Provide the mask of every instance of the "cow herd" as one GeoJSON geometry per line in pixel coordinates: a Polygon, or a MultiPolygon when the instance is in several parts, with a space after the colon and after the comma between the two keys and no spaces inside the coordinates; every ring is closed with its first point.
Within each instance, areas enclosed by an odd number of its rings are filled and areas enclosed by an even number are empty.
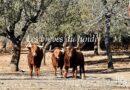
{"type": "MultiPolygon", "coordinates": [[[[80,78],[85,78],[84,60],[84,57],[82,52],[71,46],[67,46],[69,47],[65,47],[62,51],[62,49],[58,47],[55,47],[52,53],[51,59],[52,61],[52,65],[54,69],[54,74],[56,77],[57,73],[57,69],[60,68],[60,74],[65,78],[69,77],[68,76],[68,69],[71,68],[72,68],[72,73],[73,77],[72,75],[73,78],[77,78],[77,74],[78,70],[77,68],[79,65],[80,78]],[[64,73],[63,71],[64,68],[64,73]]],[[[43,56],[43,52],[42,47],[37,44],[31,44],[27,46],[27,47],[29,51],[27,56],[28,60],[28,64],[30,71],[30,75],[32,78],[33,74],[33,67],[35,71],[35,73],[38,77],[40,73],[40,68],[43,56]]]]}

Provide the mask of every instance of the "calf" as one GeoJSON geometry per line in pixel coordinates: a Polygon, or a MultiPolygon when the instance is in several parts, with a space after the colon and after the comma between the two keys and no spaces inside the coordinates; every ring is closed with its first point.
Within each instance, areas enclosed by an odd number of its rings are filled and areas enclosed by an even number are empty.
{"type": "Polygon", "coordinates": [[[61,49],[57,47],[56,47],[53,52],[52,55],[52,59],[51,57],[52,61],[52,64],[55,72],[55,76],[56,76],[57,68],[59,67],[61,72],[60,72],[62,76],[62,70],[64,63],[64,55],[62,51],[61,53],[61,49]]]}
{"type": "Polygon", "coordinates": [[[35,69],[35,73],[38,77],[40,73],[41,60],[42,62],[43,54],[43,50],[41,49],[42,48],[37,45],[38,44],[33,43],[35,44],[30,44],[32,45],[28,46],[29,52],[27,56],[28,60],[28,64],[30,69],[30,75],[32,78],[33,74],[33,66],[35,69]]]}

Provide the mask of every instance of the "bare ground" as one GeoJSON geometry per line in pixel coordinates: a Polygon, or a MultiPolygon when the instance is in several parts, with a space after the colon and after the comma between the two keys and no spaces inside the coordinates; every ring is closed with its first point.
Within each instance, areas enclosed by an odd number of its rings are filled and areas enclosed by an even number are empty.
{"type": "Polygon", "coordinates": [[[51,58],[50,60],[51,54],[49,51],[46,55],[46,60],[47,64],[46,66],[42,64],[41,71],[41,75],[38,77],[35,76],[31,79],[29,75],[29,69],[28,67],[26,54],[21,54],[20,64],[19,66],[21,70],[20,72],[10,72],[10,65],[11,55],[7,54],[4,54],[0,55],[0,90],[130,90],[130,60],[128,54],[122,54],[116,55],[116,54],[113,56],[114,60],[114,71],[108,70],[107,69],[107,57],[103,54],[102,54],[98,56],[94,56],[92,51],[88,51],[90,52],[83,52],[85,57],[85,66],[87,79],[83,79],[77,78],[79,79],[74,79],[72,78],[71,69],[70,70],[68,78],[66,79],[62,78],[59,74],[56,78],[54,75],[53,69],[51,63],[51,58]]]}

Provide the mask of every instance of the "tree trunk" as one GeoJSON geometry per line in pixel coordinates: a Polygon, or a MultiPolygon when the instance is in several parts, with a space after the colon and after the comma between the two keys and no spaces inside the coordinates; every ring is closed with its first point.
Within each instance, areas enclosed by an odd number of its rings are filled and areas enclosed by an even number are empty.
{"type": "Polygon", "coordinates": [[[2,53],[4,53],[8,50],[6,49],[7,43],[7,39],[6,36],[2,42],[2,47],[0,51],[2,53]]]}
{"type": "Polygon", "coordinates": [[[77,46],[76,44],[77,49],[80,49],[80,35],[77,35],[77,46]]]}
{"type": "Polygon", "coordinates": [[[68,43],[67,38],[67,36],[65,36],[64,41],[62,46],[63,46],[64,49],[66,47],[68,43]]]}
{"type": "Polygon", "coordinates": [[[111,13],[109,13],[109,10],[106,14],[105,12],[105,16],[106,22],[105,20],[106,25],[105,32],[105,43],[106,51],[108,59],[108,69],[113,69],[114,68],[113,65],[112,55],[111,51],[110,42],[110,27],[111,17],[111,13]]]}
{"type": "Polygon", "coordinates": [[[94,43],[94,54],[97,55],[98,55],[98,37],[97,35],[94,43]]]}
{"type": "Polygon", "coordinates": [[[98,33],[98,38],[97,36],[98,42],[98,52],[102,51],[101,50],[100,44],[101,40],[101,35],[102,34],[98,33]]]}
{"type": "Polygon", "coordinates": [[[3,45],[2,49],[4,53],[5,52],[7,51],[6,46],[7,46],[7,42],[4,42],[3,45]]]}
{"type": "Polygon", "coordinates": [[[52,41],[48,41],[44,46],[43,51],[43,64],[46,65],[46,50],[49,44],[50,46],[51,42],[52,41]]]}
{"type": "Polygon", "coordinates": [[[21,49],[21,43],[18,44],[14,43],[12,44],[14,44],[13,47],[13,53],[11,61],[10,65],[11,63],[11,71],[19,71],[19,67],[17,66],[19,66],[19,62],[21,49]]]}

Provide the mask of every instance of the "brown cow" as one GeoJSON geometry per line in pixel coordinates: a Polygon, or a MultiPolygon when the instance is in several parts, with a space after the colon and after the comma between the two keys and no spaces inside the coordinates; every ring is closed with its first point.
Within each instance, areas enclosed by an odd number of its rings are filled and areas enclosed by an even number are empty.
{"type": "Polygon", "coordinates": [[[51,58],[52,60],[52,64],[55,72],[55,77],[57,75],[56,73],[57,71],[58,66],[60,69],[60,71],[62,76],[62,71],[64,63],[64,55],[60,48],[56,47],[53,52],[52,54],[52,58],[51,58]]]}
{"type": "Polygon", "coordinates": [[[35,73],[38,77],[40,73],[41,60],[42,62],[43,55],[43,51],[38,45],[34,43],[34,44],[29,45],[31,46],[27,46],[29,50],[29,52],[27,56],[28,60],[28,64],[30,69],[30,75],[32,78],[33,74],[33,66],[35,69],[35,73]]]}
{"type": "Polygon", "coordinates": [[[78,51],[73,47],[69,47],[71,46],[65,48],[64,64],[65,71],[64,76],[66,79],[68,71],[69,68],[73,68],[73,78],[77,78],[77,66],[80,66],[80,76],[82,79],[82,71],[84,74],[84,79],[85,77],[84,63],[84,57],[82,53],[83,52],[78,51]]]}

